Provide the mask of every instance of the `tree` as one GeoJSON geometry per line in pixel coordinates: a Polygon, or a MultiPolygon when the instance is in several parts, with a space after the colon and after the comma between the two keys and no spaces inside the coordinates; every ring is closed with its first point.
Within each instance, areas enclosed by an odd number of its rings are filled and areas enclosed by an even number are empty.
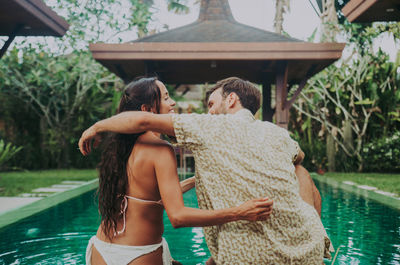
{"type": "MultiPolygon", "coordinates": [[[[119,99],[118,90],[123,87],[122,81],[95,61],[88,50],[88,42],[112,41],[121,42],[123,34],[136,31],[132,39],[149,33],[148,26],[154,11],[151,8],[153,1],[147,0],[106,0],[102,1],[90,0],[46,0],[46,3],[65,17],[71,26],[66,35],[60,39],[46,38],[42,41],[21,41],[0,62],[0,119],[7,121],[5,135],[14,142],[24,146],[23,150],[17,154],[19,162],[29,168],[38,168],[82,166],[82,160],[76,151],[77,141],[83,129],[100,119],[110,116],[119,99]],[[29,123],[29,130],[25,127],[29,123]],[[35,160],[34,163],[26,163],[35,160]],[[24,119],[29,121],[20,122],[24,119]]],[[[185,12],[185,0],[167,0],[171,11],[178,12],[185,12]]]]}
{"type": "MultiPolygon", "coordinates": [[[[139,37],[143,37],[150,33],[148,27],[155,11],[151,9],[154,5],[154,0],[105,0],[101,1],[93,0],[83,0],[79,1],[73,0],[47,0],[49,4],[53,3],[52,7],[61,13],[65,10],[69,10],[66,17],[71,26],[65,38],[70,40],[71,44],[77,44],[78,41],[86,49],[87,43],[94,42],[114,42],[129,41],[139,37]],[[136,31],[136,37],[133,33],[128,39],[123,39],[129,35],[125,33],[136,31]]],[[[187,0],[166,0],[169,11],[177,13],[188,13],[189,9],[186,4],[187,0]]]]}
{"type": "Polygon", "coordinates": [[[58,167],[68,167],[70,163],[71,144],[76,144],[77,138],[83,127],[110,113],[108,109],[115,90],[122,87],[122,83],[119,78],[105,70],[102,66],[98,64],[89,56],[78,52],[63,56],[53,57],[45,52],[37,54],[35,50],[23,49],[23,63],[19,63],[18,52],[16,48],[0,65],[0,82],[1,92],[5,95],[17,98],[39,117],[42,137],[43,141],[41,147],[49,152],[55,161],[58,167]]]}
{"type": "MultiPolygon", "coordinates": [[[[398,65],[388,61],[387,55],[379,51],[375,56],[370,54],[363,56],[353,55],[352,61],[345,61],[339,66],[331,66],[310,80],[306,89],[301,92],[301,99],[294,105],[297,111],[319,122],[322,126],[333,138],[335,142],[346,155],[357,159],[359,172],[363,169],[364,159],[362,155],[363,146],[369,139],[373,127],[370,123],[375,118],[381,118],[389,127],[398,126],[398,122],[390,119],[390,115],[397,116],[399,112],[400,100],[399,88],[400,82],[397,72],[398,65]],[[348,142],[349,133],[350,129],[350,135],[355,135],[355,147],[348,142]],[[388,97],[393,101],[388,107],[388,97]]],[[[382,131],[386,130],[381,127],[382,131]]]]}
{"type": "Polygon", "coordinates": [[[330,42],[334,42],[336,38],[336,34],[338,33],[338,29],[337,26],[338,22],[337,13],[335,5],[335,0],[322,0],[322,11],[320,15],[321,23],[322,23],[321,38],[322,41],[330,42]]]}
{"type": "Polygon", "coordinates": [[[290,0],[275,0],[275,9],[274,28],[276,33],[281,34],[282,34],[283,30],[283,24],[284,18],[283,20],[283,15],[290,10],[290,0]]]}

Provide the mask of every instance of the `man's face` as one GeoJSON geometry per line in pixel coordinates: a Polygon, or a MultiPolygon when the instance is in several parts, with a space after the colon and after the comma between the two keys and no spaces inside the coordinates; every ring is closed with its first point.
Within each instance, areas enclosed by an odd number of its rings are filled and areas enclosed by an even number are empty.
{"type": "Polygon", "coordinates": [[[227,98],[224,99],[223,95],[222,97],[222,88],[218,88],[212,93],[211,94],[209,98],[207,103],[208,107],[208,113],[211,114],[227,114],[227,109],[226,105],[227,98]]]}

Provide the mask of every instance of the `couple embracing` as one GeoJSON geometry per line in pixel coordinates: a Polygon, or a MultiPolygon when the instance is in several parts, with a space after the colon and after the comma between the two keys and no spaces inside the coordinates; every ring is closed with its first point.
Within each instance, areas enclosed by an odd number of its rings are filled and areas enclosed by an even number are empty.
{"type": "Polygon", "coordinates": [[[173,114],[174,101],[170,98],[164,84],[155,78],[143,78],[128,84],[121,99],[117,115],[98,122],[84,132],[79,142],[80,151],[86,156],[91,150],[91,141],[98,138],[101,132],[114,132],[105,145],[99,169],[99,209],[102,221],[96,235],[91,238],[87,247],[86,264],[174,264],[166,241],[162,237],[164,227],[162,219],[164,208],[174,227],[203,226],[207,244],[212,256],[206,264],[323,264],[323,257],[329,257],[330,241],[320,220],[320,196],[306,170],[298,165],[304,155],[295,141],[291,139],[287,131],[271,123],[257,120],[253,116],[260,106],[260,92],[252,83],[233,77],[218,82],[207,94],[209,114],[173,114]],[[169,143],[160,139],[161,134],[169,135],[181,146],[193,151],[196,167],[196,176],[179,183],[174,151],[169,143]],[[200,209],[185,207],[181,194],[195,186],[200,209]]]}

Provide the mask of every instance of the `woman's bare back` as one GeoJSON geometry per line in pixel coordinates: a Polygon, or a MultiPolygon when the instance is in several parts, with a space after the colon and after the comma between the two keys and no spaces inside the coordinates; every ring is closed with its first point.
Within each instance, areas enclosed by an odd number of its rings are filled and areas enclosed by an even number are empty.
{"type": "MultiPolygon", "coordinates": [[[[155,203],[161,199],[154,167],[154,161],[157,159],[167,159],[159,155],[159,149],[169,145],[166,141],[161,140],[157,135],[151,132],[147,132],[139,137],[135,144],[128,161],[127,167],[128,179],[129,184],[126,191],[126,195],[140,199],[154,202],[143,202],[131,199],[128,199],[128,206],[126,212],[126,225],[125,230],[122,234],[115,237],[110,241],[105,235],[100,226],[96,235],[100,240],[116,244],[138,246],[157,244],[161,242],[164,229],[163,224],[163,206],[159,204],[155,203]]],[[[129,264],[157,264],[162,261],[162,252],[160,248],[157,251],[141,256],[129,264]]],[[[123,218],[120,217],[117,228],[118,232],[123,229],[123,218]]],[[[99,254],[97,250],[93,251],[92,260],[99,260],[99,254]]]]}

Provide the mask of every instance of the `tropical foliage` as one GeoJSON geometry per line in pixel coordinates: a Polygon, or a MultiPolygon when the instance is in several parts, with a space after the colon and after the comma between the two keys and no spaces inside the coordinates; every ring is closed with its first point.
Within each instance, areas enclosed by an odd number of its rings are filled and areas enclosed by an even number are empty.
{"type": "MultiPolygon", "coordinates": [[[[39,38],[34,41],[21,41],[0,60],[0,136],[7,141],[0,152],[3,168],[6,160],[8,168],[16,167],[30,169],[65,167],[93,167],[98,159],[96,155],[83,159],[77,149],[77,141],[83,129],[95,122],[112,114],[119,99],[119,91],[124,85],[121,80],[93,60],[87,46],[91,42],[116,42],[129,41],[159,30],[150,26],[156,10],[154,0],[106,0],[102,1],[46,0],[47,4],[67,19],[71,27],[62,39],[39,38]]],[[[304,89],[291,112],[290,128],[306,154],[305,165],[309,170],[326,169],[335,165],[337,171],[398,171],[400,115],[400,58],[393,63],[382,50],[374,49],[374,42],[383,36],[392,36],[397,42],[400,38],[400,23],[384,23],[364,24],[348,23],[339,11],[336,19],[332,18],[334,9],[339,10],[348,0],[336,1],[320,0],[319,5],[329,16],[321,17],[326,35],[344,39],[348,44],[346,57],[313,77],[304,89]]],[[[290,0],[275,0],[277,11],[275,19],[276,30],[282,32],[283,14],[289,10],[290,0]]],[[[187,0],[165,0],[170,11],[181,13],[188,12],[187,0]]],[[[174,87],[168,87],[171,95],[174,91],[174,87]]]]}
{"type": "Polygon", "coordinates": [[[362,151],[364,158],[369,163],[365,163],[365,170],[369,171],[378,172],[400,172],[400,131],[396,131],[392,136],[381,138],[375,139],[369,143],[365,145],[362,151]]]}
{"type": "Polygon", "coordinates": [[[347,37],[352,52],[350,56],[329,67],[311,79],[295,105],[295,111],[292,112],[293,130],[298,131],[298,137],[303,145],[311,151],[311,160],[312,168],[321,167],[327,168],[329,163],[323,154],[324,159],[312,157],[316,154],[321,155],[321,147],[314,146],[311,139],[319,138],[329,151],[329,147],[325,145],[329,137],[333,137],[337,161],[337,170],[372,170],[372,167],[364,167],[370,163],[363,153],[363,149],[367,143],[389,136],[400,129],[400,90],[399,59],[395,62],[390,61],[388,55],[381,50],[374,52],[373,41],[383,34],[392,34],[395,39],[399,39],[400,23],[385,23],[367,26],[346,23],[341,26],[343,36],[347,37]]]}
{"type": "MultiPolygon", "coordinates": [[[[121,81],[114,75],[105,70],[102,66],[96,63],[87,53],[72,53],[66,56],[52,56],[46,53],[36,53],[35,50],[22,49],[13,51],[0,62],[0,90],[4,97],[10,100],[14,100],[17,108],[22,104],[27,112],[32,112],[31,115],[37,124],[32,129],[38,130],[40,135],[36,151],[28,148],[23,151],[37,153],[42,152],[43,157],[42,166],[49,167],[68,167],[71,163],[71,154],[77,146],[77,140],[83,127],[88,125],[110,114],[110,105],[115,90],[122,87],[121,81]],[[23,51],[22,56],[17,56],[23,51]]],[[[24,138],[19,131],[13,133],[13,124],[26,119],[22,117],[15,117],[12,113],[8,118],[8,133],[11,138],[17,136],[24,138]]]]}
{"type": "MultiPolygon", "coordinates": [[[[102,1],[88,0],[84,1],[68,0],[46,0],[47,4],[67,19],[70,27],[66,35],[61,39],[47,38],[38,38],[34,41],[28,42],[24,40],[16,43],[16,47],[8,52],[0,62],[0,120],[3,124],[1,134],[6,139],[19,146],[24,146],[23,150],[8,160],[10,165],[28,169],[80,167],[93,167],[98,160],[96,154],[84,160],[77,149],[77,142],[84,128],[112,114],[119,100],[119,91],[124,85],[120,79],[96,62],[88,50],[88,44],[92,42],[111,41],[118,42],[122,41],[122,36],[130,36],[131,40],[149,33],[149,23],[155,10],[152,9],[153,1],[145,0],[108,0],[102,1]],[[130,31],[134,34],[125,34],[130,31]]],[[[174,12],[188,12],[184,0],[167,0],[168,8],[174,12]]]]}
{"type": "Polygon", "coordinates": [[[23,147],[18,147],[14,146],[10,143],[8,143],[6,144],[3,139],[0,139],[0,170],[8,168],[6,166],[6,162],[9,160],[19,152],[22,148],[23,147]]]}

